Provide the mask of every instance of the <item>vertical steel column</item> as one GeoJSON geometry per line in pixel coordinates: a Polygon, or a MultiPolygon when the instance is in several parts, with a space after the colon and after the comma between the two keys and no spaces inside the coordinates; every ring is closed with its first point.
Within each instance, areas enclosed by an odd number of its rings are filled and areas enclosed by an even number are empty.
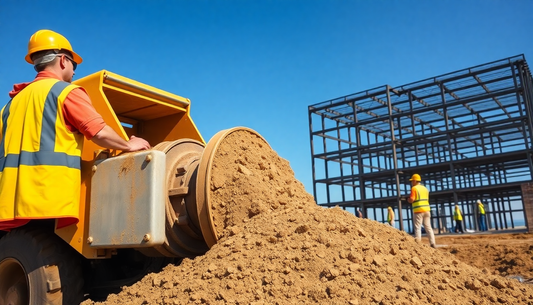
{"type": "MultiPolygon", "coordinates": [[[[354,166],[354,159],[353,155],[351,156],[350,157],[350,169],[352,180],[352,191],[353,201],[355,202],[357,199],[356,192],[356,188],[355,181],[353,177],[355,177],[354,166]]],[[[352,141],[351,128],[349,125],[347,128],[350,152],[353,147],[352,141]]],[[[355,114],[354,116],[354,123],[355,121],[355,114]]],[[[354,213],[355,215],[355,210],[354,213]]]]}
{"type": "MultiPolygon", "coordinates": [[[[400,191],[400,183],[399,178],[397,158],[396,147],[396,142],[394,130],[394,124],[392,119],[393,115],[392,110],[392,105],[390,95],[390,86],[387,84],[386,89],[387,104],[389,117],[389,128],[391,139],[391,144],[393,156],[393,163],[396,182],[396,194],[398,205],[398,211],[402,210],[401,196],[400,191]]],[[[400,226],[400,230],[403,230],[403,218],[402,213],[398,213],[399,215],[400,226]]]]}
{"type": "Polygon", "coordinates": [[[436,209],[436,214],[437,222],[438,234],[441,234],[442,232],[441,221],[439,207],[439,203],[437,202],[435,203],[436,209]]]}
{"type": "Polygon", "coordinates": [[[315,163],[313,139],[312,115],[312,111],[310,108],[308,111],[309,124],[310,134],[311,157],[312,169],[313,189],[313,195],[315,199],[316,200],[317,200],[317,196],[316,177],[316,170],[315,163]]]}
{"type": "MultiPolygon", "coordinates": [[[[413,137],[411,138],[415,138],[417,134],[416,134],[415,115],[413,114],[414,110],[413,103],[413,99],[414,97],[410,90],[407,92],[408,96],[410,109],[411,122],[413,134],[413,137]]],[[[415,149],[414,154],[415,152],[415,162],[417,166],[419,165],[418,162],[418,150],[416,145],[414,145],[415,142],[413,140],[413,143],[415,149]]]]}
{"type": "MultiPolygon", "coordinates": [[[[472,216],[473,216],[473,210],[472,205],[468,203],[469,201],[470,200],[466,200],[466,204],[468,220],[469,220],[470,228],[476,227],[471,225],[474,224],[472,223],[476,223],[475,222],[472,216]]],[[[465,228],[466,230],[466,225],[465,228]]]]}
{"type": "Polygon", "coordinates": [[[449,164],[450,173],[452,182],[452,187],[454,204],[458,204],[456,177],[455,172],[455,167],[453,161],[453,152],[451,147],[451,143],[449,123],[448,108],[446,104],[446,99],[444,87],[444,84],[436,81],[440,89],[441,93],[441,99],[443,108],[447,141],[448,145],[448,149],[450,160],[448,160],[449,164]]]}
{"type": "MultiPolygon", "coordinates": [[[[326,196],[328,206],[331,202],[330,193],[329,175],[328,164],[327,156],[324,160],[325,172],[326,196]]],[[[326,138],[324,132],[326,128],[325,127],[325,117],[323,114],[321,117],[322,128],[323,138],[322,136],[323,142],[323,151],[325,155],[327,155],[327,151],[326,138]]]]}
{"type": "Polygon", "coordinates": [[[361,154],[362,149],[361,140],[360,129],[357,110],[354,100],[352,103],[352,107],[355,119],[355,125],[357,152],[358,177],[360,193],[361,200],[363,203],[361,207],[361,212],[366,214],[364,201],[365,202],[366,198],[365,181],[363,177],[362,152],[361,154]]]}
{"type": "Polygon", "coordinates": [[[341,144],[341,140],[340,125],[339,121],[336,121],[337,133],[337,145],[339,157],[339,166],[341,183],[340,184],[341,190],[342,202],[346,202],[345,192],[344,185],[343,163],[343,159],[341,153],[342,149],[341,144]]]}
{"type": "MultiPolygon", "coordinates": [[[[402,116],[400,115],[398,118],[399,141],[401,159],[403,160],[405,155],[405,149],[402,143],[403,138],[402,125],[401,120],[402,116]]],[[[408,209],[406,209],[402,208],[402,201],[398,199],[398,218],[400,226],[400,230],[401,230],[405,231],[404,226],[403,215],[403,211],[408,209]]],[[[395,170],[395,176],[397,192],[400,193],[401,191],[401,187],[399,175],[401,173],[397,170],[395,170]]],[[[396,165],[394,166],[398,167],[398,156],[394,157],[394,154],[393,156],[393,167],[395,163],[396,165]]],[[[406,165],[402,163],[402,168],[406,165]]]]}

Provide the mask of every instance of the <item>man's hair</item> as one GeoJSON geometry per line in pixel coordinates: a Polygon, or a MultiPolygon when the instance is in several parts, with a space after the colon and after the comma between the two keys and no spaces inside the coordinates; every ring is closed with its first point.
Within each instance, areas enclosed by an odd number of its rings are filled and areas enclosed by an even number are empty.
{"type": "MultiPolygon", "coordinates": [[[[42,50],[44,51],[39,51],[32,54],[31,57],[32,61],[37,61],[42,58],[48,55],[48,56],[60,54],[65,54],[71,57],[72,59],[72,53],[66,50],[42,50]]],[[[57,57],[56,55],[53,59],[37,64],[34,65],[34,69],[38,72],[44,71],[43,70],[47,67],[53,65],[58,61],[57,57]]]]}

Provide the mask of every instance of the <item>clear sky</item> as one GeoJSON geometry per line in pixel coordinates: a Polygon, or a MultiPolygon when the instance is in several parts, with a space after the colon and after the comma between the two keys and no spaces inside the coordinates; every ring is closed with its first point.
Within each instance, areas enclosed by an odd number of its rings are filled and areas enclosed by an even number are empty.
{"type": "Polygon", "coordinates": [[[30,36],[39,29],[51,29],[67,37],[75,50],[85,61],[77,68],[75,80],[103,69],[191,99],[191,116],[206,141],[220,130],[238,126],[246,126],[259,132],[281,156],[289,161],[298,178],[312,194],[312,176],[307,106],[327,100],[387,84],[397,86],[476,65],[520,54],[533,65],[533,0],[404,1],[296,0],[152,0],[92,0],[88,1],[0,0],[0,107],[6,103],[13,84],[32,80],[36,73],[24,60],[30,36]]]}

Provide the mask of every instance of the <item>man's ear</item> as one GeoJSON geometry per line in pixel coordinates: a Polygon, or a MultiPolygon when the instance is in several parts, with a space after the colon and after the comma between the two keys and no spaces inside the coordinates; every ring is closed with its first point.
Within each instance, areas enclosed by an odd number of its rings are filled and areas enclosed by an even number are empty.
{"type": "Polygon", "coordinates": [[[67,67],[66,66],[64,63],[66,59],[65,56],[60,56],[59,59],[59,63],[62,70],[63,70],[67,67]]]}

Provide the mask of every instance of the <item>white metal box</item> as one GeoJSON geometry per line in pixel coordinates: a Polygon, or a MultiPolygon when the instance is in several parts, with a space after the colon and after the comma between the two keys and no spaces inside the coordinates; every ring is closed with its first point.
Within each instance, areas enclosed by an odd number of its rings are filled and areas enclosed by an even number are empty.
{"type": "Polygon", "coordinates": [[[165,190],[166,156],[162,151],[151,150],[127,154],[97,162],[93,168],[93,175],[91,183],[91,190],[89,232],[89,242],[92,247],[101,248],[141,248],[161,245],[165,239],[165,190]]]}

